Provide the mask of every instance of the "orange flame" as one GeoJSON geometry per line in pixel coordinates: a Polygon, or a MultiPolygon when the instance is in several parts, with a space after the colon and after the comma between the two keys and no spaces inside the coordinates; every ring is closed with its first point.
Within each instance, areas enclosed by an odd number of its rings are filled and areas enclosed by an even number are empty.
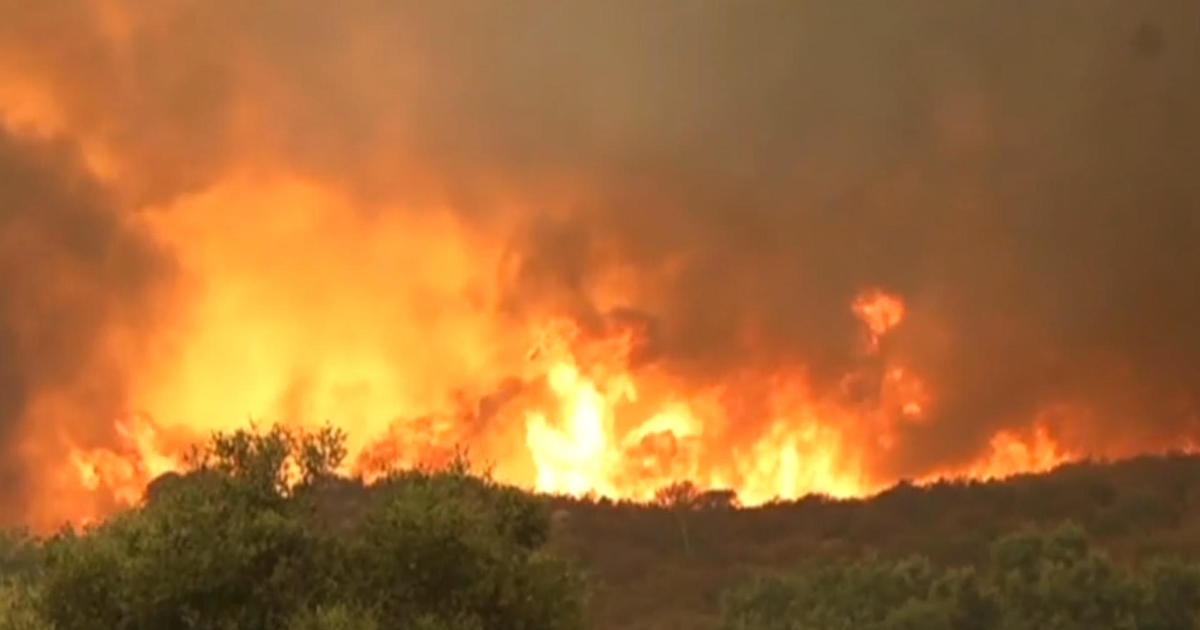
{"type": "MultiPolygon", "coordinates": [[[[69,449],[68,460],[78,477],[79,485],[94,494],[110,499],[118,505],[134,505],[140,501],[149,482],[163,473],[180,470],[183,465],[184,442],[171,439],[147,416],[138,414],[121,419],[116,423],[117,445],[111,448],[69,449]]],[[[79,504],[76,512],[69,516],[83,526],[103,516],[104,507],[93,504],[79,504]]]]}
{"type": "MultiPolygon", "coordinates": [[[[865,409],[815,397],[806,385],[803,373],[746,376],[766,380],[768,418],[757,436],[739,436],[720,400],[735,385],[693,392],[658,374],[630,369],[627,364],[638,339],[629,329],[589,339],[572,320],[557,318],[534,332],[535,348],[526,355],[529,372],[544,384],[544,390],[517,399],[524,428],[521,442],[534,470],[525,479],[514,473],[520,454],[495,462],[502,476],[540,491],[576,495],[603,495],[649,501],[656,490],[676,480],[691,480],[701,487],[734,489],[746,505],[816,493],[842,497],[859,496],[883,489],[888,480],[874,477],[869,466],[872,449],[891,449],[893,429],[901,422],[919,422],[931,398],[921,378],[900,366],[889,367],[881,380],[877,405],[865,409]]],[[[119,424],[120,448],[73,451],[70,457],[83,487],[110,495],[123,504],[134,504],[151,478],[182,465],[174,446],[148,416],[136,415],[119,424]]],[[[462,439],[461,420],[452,415],[396,420],[356,444],[352,469],[367,473],[387,466],[449,459],[454,441],[462,439]]],[[[1043,426],[1026,438],[1007,432],[998,433],[980,460],[959,470],[943,471],[936,476],[998,477],[1020,471],[1045,470],[1073,456],[1056,445],[1043,426]]],[[[874,341],[900,322],[904,307],[899,298],[871,290],[853,304],[874,341]]]]}
{"type": "MultiPolygon", "coordinates": [[[[77,488],[109,498],[86,509],[65,507],[44,518],[82,520],[103,516],[104,506],[136,504],[150,479],[181,466],[182,436],[203,437],[213,430],[236,428],[246,416],[311,425],[333,421],[350,435],[349,470],[371,477],[385,467],[445,461],[463,444],[500,479],[545,492],[602,495],[647,500],[672,481],[690,480],[702,488],[732,488],[746,506],[815,492],[836,496],[862,496],[889,485],[872,467],[893,445],[904,423],[920,423],[936,405],[936,393],[921,376],[879,348],[906,315],[901,297],[868,288],[849,305],[869,341],[871,368],[845,375],[847,392],[815,392],[802,366],[740,367],[720,385],[694,386],[656,365],[633,362],[647,332],[627,323],[597,333],[549,308],[526,319],[498,314],[499,295],[489,270],[501,267],[504,250],[435,207],[424,213],[380,213],[365,232],[355,202],[312,182],[257,173],[176,201],[169,211],[153,215],[153,230],[175,247],[193,286],[194,304],[161,341],[133,387],[137,405],[154,415],[134,414],[117,424],[117,443],[108,448],[72,449],[67,457],[77,488]],[[248,223],[245,217],[261,208],[288,208],[248,223]],[[319,243],[321,247],[297,248],[295,243],[319,243]]],[[[996,475],[1050,465],[1062,457],[1043,432],[1027,439],[1004,433],[978,463],[945,474],[996,475]]],[[[626,281],[618,277],[604,287],[611,303],[620,304],[626,281]]]]}
{"type": "Polygon", "coordinates": [[[960,473],[966,476],[981,479],[990,479],[1001,478],[1017,473],[1034,473],[1047,471],[1067,461],[1078,459],[1080,454],[1071,452],[1057,443],[1044,425],[1036,425],[1030,435],[1023,437],[1011,431],[1004,430],[997,433],[991,438],[989,455],[960,473]]]}

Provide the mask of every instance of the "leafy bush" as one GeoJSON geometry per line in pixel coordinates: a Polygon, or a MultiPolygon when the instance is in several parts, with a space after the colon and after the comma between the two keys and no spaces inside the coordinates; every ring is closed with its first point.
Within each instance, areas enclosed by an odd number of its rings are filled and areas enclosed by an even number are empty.
{"type": "Polygon", "coordinates": [[[568,630],[582,626],[583,584],[571,568],[543,553],[551,521],[542,500],[470,473],[462,460],[447,469],[400,472],[369,488],[334,476],[345,452],[342,434],[329,430],[307,435],[275,428],[263,433],[247,431],[216,435],[210,444],[192,455],[192,471],[156,484],[144,505],[82,532],[66,531],[44,542],[35,592],[0,592],[20,614],[32,615],[30,623],[47,621],[57,630],[403,630],[469,630],[489,628],[568,630]]]}
{"type": "Polygon", "coordinates": [[[24,531],[0,531],[0,580],[27,580],[36,576],[41,564],[41,549],[36,540],[24,531]]]}
{"type": "Polygon", "coordinates": [[[0,531],[0,630],[49,630],[49,626],[39,612],[37,606],[37,579],[40,574],[42,555],[40,545],[24,531],[0,531]]]}
{"type": "Polygon", "coordinates": [[[292,617],[287,626],[287,630],[377,630],[379,625],[375,615],[371,612],[342,605],[320,607],[315,609],[302,609],[292,617]]]}
{"type": "Polygon", "coordinates": [[[0,630],[50,630],[51,627],[40,614],[37,608],[37,598],[32,586],[14,581],[6,580],[0,582],[0,630]]]}
{"type": "Polygon", "coordinates": [[[1095,628],[1141,630],[1193,630],[1200,612],[1200,568],[1178,562],[1155,562],[1139,567],[1121,567],[1092,547],[1080,527],[1067,525],[1049,532],[1024,531],[1001,538],[993,544],[989,561],[981,568],[942,569],[919,557],[897,560],[873,558],[818,566],[788,577],[761,578],[731,591],[725,599],[725,627],[730,630],[1034,630],[1090,630],[1095,628]]]}

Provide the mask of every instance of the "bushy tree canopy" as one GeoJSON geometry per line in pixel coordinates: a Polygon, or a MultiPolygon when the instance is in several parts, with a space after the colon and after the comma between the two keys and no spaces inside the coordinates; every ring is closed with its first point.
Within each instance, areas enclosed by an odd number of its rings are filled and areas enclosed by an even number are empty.
{"type": "MultiPolygon", "coordinates": [[[[158,482],[144,505],[82,532],[65,531],[43,542],[29,580],[8,579],[0,590],[0,613],[12,616],[0,624],[0,630],[349,630],[467,630],[497,628],[520,630],[567,630],[582,627],[582,582],[570,568],[541,550],[550,530],[549,514],[538,498],[470,473],[462,460],[446,469],[399,472],[367,488],[333,474],[345,453],[342,434],[332,430],[302,434],[276,428],[266,432],[244,431],[219,435],[193,456],[190,472],[158,482]]],[[[11,556],[0,548],[0,562],[11,556]]]]}

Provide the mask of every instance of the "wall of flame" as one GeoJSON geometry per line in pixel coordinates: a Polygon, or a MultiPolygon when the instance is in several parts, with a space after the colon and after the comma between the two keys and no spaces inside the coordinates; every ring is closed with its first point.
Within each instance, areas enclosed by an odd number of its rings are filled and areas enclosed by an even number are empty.
{"type": "Polygon", "coordinates": [[[1066,460],[1191,447],[1200,423],[1200,272],[1197,164],[1200,101],[1190,65],[1200,52],[1200,7],[1188,1],[999,4],[948,2],[874,8],[867,17],[837,3],[680,4],[518,3],[238,2],[72,0],[44,5],[0,1],[0,403],[0,523],[86,522],[138,501],[147,481],[179,466],[187,444],[248,422],[343,426],[351,439],[347,472],[370,475],[387,466],[439,462],[463,445],[501,479],[543,491],[646,499],[674,479],[736,490],[747,505],[812,493],[863,496],[904,478],[987,477],[1047,469],[1066,460]]]}

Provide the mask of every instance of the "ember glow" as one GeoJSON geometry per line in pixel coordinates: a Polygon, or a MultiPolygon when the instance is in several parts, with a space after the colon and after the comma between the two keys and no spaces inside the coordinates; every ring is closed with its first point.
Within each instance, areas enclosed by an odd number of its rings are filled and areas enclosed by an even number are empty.
{"type": "Polygon", "coordinates": [[[48,527],[98,519],[139,500],[150,479],[181,466],[186,448],[214,431],[277,423],[345,428],[351,442],[346,472],[371,478],[392,467],[445,462],[460,448],[503,480],[541,491],[645,499],[675,480],[735,491],[747,506],[812,493],[865,496],[904,479],[984,478],[1047,470],[1065,461],[1188,448],[1200,441],[1200,189],[1192,172],[1200,139],[1200,99],[1194,78],[1200,6],[1186,0],[1100,1],[1085,8],[936,1],[915,7],[879,6],[874,20],[836,2],[664,8],[529,0],[478,7],[430,3],[204,2],[124,0],[0,3],[0,523],[48,527]],[[1147,22],[1163,32],[1153,52],[1129,43],[1147,22]],[[1068,32],[1039,30],[1066,17],[1081,12],[1068,32]]]}

